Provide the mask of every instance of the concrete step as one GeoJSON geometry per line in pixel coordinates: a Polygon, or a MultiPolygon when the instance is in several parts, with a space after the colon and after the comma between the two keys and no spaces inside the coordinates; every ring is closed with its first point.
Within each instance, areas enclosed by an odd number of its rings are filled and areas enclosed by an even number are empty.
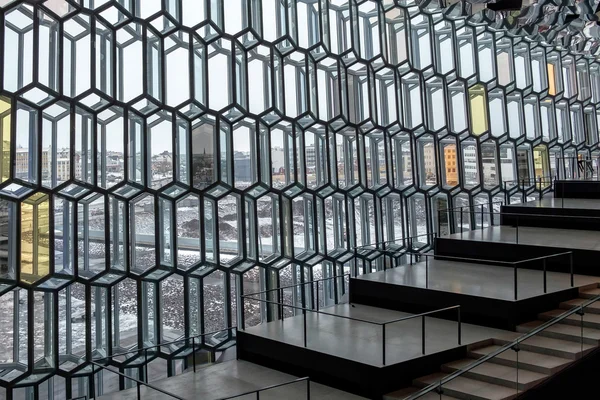
{"type": "MultiPolygon", "coordinates": [[[[570,341],[544,337],[538,335],[525,340],[520,343],[520,349],[535,352],[558,357],[565,358],[572,360],[576,360],[580,358],[597,347],[589,344],[583,344],[583,354],[580,343],[570,341]]],[[[503,345],[510,343],[507,339],[495,338],[493,343],[503,345]]]]}
{"type": "MultiPolygon", "coordinates": [[[[580,306],[586,302],[590,299],[579,298],[560,303],[560,308],[564,310],[570,310],[575,307],[580,306]]],[[[596,302],[584,308],[584,312],[587,313],[600,314],[600,302],[596,302]]]]}
{"type": "MultiPolygon", "coordinates": [[[[421,388],[413,387],[409,387],[384,395],[383,398],[385,400],[400,400],[404,399],[413,394],[421,390],[421,388]]],[[[438,400],[442,399],[443,400],[454,400],[457,398],[442,394],[441,398],[440,395],[436,392],[431,392],[419,398],[419,400],[438,400]]]]}
{"type": "MultiPolygon", "coordinates": [[[[600,329],[600,315],[591,313],[584,313],[583,318],[583,326],[596,329],[600,329]]],[[[564,310],[557,309],[538,314],[538,318],[544,321],[548,321],[557,317],[563,314],[564,310]]],[[[581,327],[581,315],[574,314],[562,320],[559,324],[564,324],[576,326],[581,327]]]]}
{"type": "MultiPolygon", "coordinates": [[[[455,397],[459,399],[472,400],[510,400],[517,397],[517,393],[516,388],[510,388],[460,376],[443,385],[442,389],[444,394],[455,397]]],[[[431,384],[439,381],[449,375],[443,372],[439,372],[421,378],[415,379],[413,385],[419,387],[425,387],[431,384]]]]}
{"type": "MultiPolygon", "coordinates": [[[[579,342],[581,338],[581,328],[578,326],[559,323],[551,326],[539,333],[538,335],[552,338],[579,342]]],[[[589,344],[596,346],[600,346],[600,330],[591,328],[584,327],[583,334],[583,342],[589,344]]],[[[545,323],[545,321],[533,321],[517,326],[517,332],[527,333],[545,323]]]]}
{"type": "MultiPolygon", "coordinates": [[[[527,351],[522,349],[519,353],[519,367],[525,369],[532,371],[551,375],[561,370],[570,364],[572,360],[534,352],[527,351]]],[[[502,353],[490,360],[492,362],[503,365],[514,367],[516,366],[516,353],[511,350],[502,353]]],[[[496,345],[491,345],[468,351],[468,356],[472,358],[480,358],[499,349],[502,346],[496,345]]]]}
{"type": "MultiPolygon", "coordinates": [[[[464,373],[464,377],[499,385],[514,389],[518,386],[521,391],[527,390],[531,388],[549,377],[549,375],[531,371],[522,368],[519,364],[519,368],[488,362],[486,362],[464,373]]],[[[471,359],[462,359],[442,365],[442,371],[450,373],[466,368],[477,360],[471,359]]]]}
{"type": "Polygon", "coordinates": [[[598,288],[588,289],[580,291],[579,296],[579,297],[587,299],[593,298],[600,295],[600,287],[598,288]]]}

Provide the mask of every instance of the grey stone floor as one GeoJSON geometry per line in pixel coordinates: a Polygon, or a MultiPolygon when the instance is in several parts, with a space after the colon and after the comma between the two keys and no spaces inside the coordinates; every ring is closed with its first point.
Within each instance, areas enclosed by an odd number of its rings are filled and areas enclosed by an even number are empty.
{"type": "Polygon", "coordinates": [[[517,236],[517,228],[508,226],[496,226],[482,229],[467,231],[450,235],[445,237],[460,240],[480,241],[508,243],[515,243],[548,247],[552,247],[560,249],[583,249],[600,251],[600,231],[596,231],[565,229],[537,228],[533,227],[519,227],[517,236]]]}
{"type": "MultiPolygon", "coordinates": [[[[506,300],[514,301],[514,269],[510,267],[504,267],[430,259],[428,265],[428,289],[506,300]]],[[[415,287],[426,287],[426,262],[422,262],[412,265],[408,265],[364,275],[357,278],[358,279],[415,287]]],[[[543,272],[529,269],[518,268],[517,273],[518,290],[518,300],[537,296],[543,294],[543,272]]],[[[547,272],[547,291],[552,292],[570,288],[570,274],[553,272],[547,272]]],[[[575,286],[584,286],[600,282],[600,277],[594,277],[575,274],[574,279],[575,286]]]]}
{"type": "MultiPolygon", "coordinates": [[[[383,346],[382,337],[382,326],[315,313],[307,313],[307,347],[313,350],[381,367],[383,346]]],[[[386,353],[386,366],[422,356],[422,339],[421,317],[387,325],[385,345],[386,353]]],[[[246,328],[246,332],[299,346],[303,346],[303,319],[301,315],[277,321],[246,328]]],[[[426,317],[426,355],[456,347],[458,342],[458,322],[426,317]]],[[[400,318],[411,314],[362,305],[341,304],[327,309],[323,311],[378,323],[400,318]]],[[[511,332],[462,323],[462,344],[469,344],[495,337],[511,335],[511,332]]]]}
{"type": "Polygon", "coordinates": [[[504,206],[508,209],[507,212],[510,212],[510,206],[519,207],[544,208],[558,208],[581,209],[589,209],[596,210],[600,209],[600,199],[578,199],[546,197],[540,200],[531,201],[524,203],[510,205],[504,206]]]}
{"type": "MultiPolygon", "coordinates": [[[[165,391],[186,399],[213,400],[236,395],[253,390],[294,380],[296,377],[244,361],[234,360],[208,366],[197,370],[197,373],[187,372],[177,376],[151,383],[153,385],[165,391]]],[[[307,383],[304,381],[268,390],[260,393],[260,399],[274,400],[278,399],[303,400],[307,398],[307,383]]],[[[310,382],[310,399],[337,400],[358,400],[364,398],[319,384],[314,382],[310,382]]],[[[118,399],[122,400],[137,399],[136,389],[127,390],[99,397],[102,400],[118,399]]],[[[142,388],[141,392],[143,400],[170,400],[163,394],[148,388],[142,388]]],[[[256,400],[256,394],[235,397],[235,400],[256,400]]]]}

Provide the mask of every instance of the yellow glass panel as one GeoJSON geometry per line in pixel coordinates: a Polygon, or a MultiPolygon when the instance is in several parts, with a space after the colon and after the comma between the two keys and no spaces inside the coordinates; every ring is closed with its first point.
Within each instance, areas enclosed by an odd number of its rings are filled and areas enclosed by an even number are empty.
{"type": "Polygon", "coordinates": [[[487,106],[487,98],[484,86],[482,85],[475,85],[469,89],[469,104],[470,108],[471,130],[472,134],[477,135],[481,135],[489,129],[487,106]]]}
{"type": "Polygon", "coordinates": [[[21,261],[20,265],[21,281],[28,283],[33,283],[49,274],[50,268],[49,233],[50,233],[49,218],[50,209],[48,196],[41,193],[37,193],[24,200],[21,207],[21,261]]]}
{"type": "Polygon", "coordinates": [[[554,64],[548,63],[547,66],[548,77],[549,87],[549,94],[552,95],[556,95],[555,74],[555,68],[554,64]]]}
{"type": "Polygon", "coordinates": [[[6,182],[10,177],[10,139],[11,117],[11,104],[9,99],[0,96],[0,182],[6,182]]]}

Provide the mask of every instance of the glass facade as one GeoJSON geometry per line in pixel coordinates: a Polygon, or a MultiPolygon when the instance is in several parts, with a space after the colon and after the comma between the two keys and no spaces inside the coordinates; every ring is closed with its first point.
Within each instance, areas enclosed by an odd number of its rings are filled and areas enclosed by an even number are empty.
{"type": "MultiPolygon", "coordinates": [[[[543,37],[523,37],[495,23],[492,10],[468,15],[456,5],[441,10],[436,2],[337,0],[0,0],[0,312],[0,398],[63,398],[90,394],[91,360],[171,340],[216,331],[198,344],[209,348],[233,342],[235,331],[222,331],[244,318],[249,325],[269,318],[270,311],[248,303],[242,311],[240,295],[349,272],[362,273],[383,267],[378,251],[355,252],[355,247],[395,240],[399,249],[408,247],[407,238],[434,232],[439,209],[486,203],[517,195],[522,188],[506,182],[552,176],[558,158],[599,156],[600,63],[585,53],[545,42],[543,37]]],[[[125,373],[138,377],[145,362],[135,354],[112,362],[125,373]]],[[[152,357],[170,362],[187,354],[183,345],[152,357]]],[[[297,292],[284,292],[286,303],[297,301],[297,292]]],[[[96,394],[102,393],[102,378],[96,380],[96,394]]],[[[325,306],[336,297],[332,294],[322,299],[325,306]]]]}

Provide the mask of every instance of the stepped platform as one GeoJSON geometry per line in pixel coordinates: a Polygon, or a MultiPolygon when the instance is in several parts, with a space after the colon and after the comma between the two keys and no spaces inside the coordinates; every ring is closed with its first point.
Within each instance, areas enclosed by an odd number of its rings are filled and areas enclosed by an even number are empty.
{"type": "MultiPolygon", "coordinates": [[[[428,263],[422,262],[360,276],[350,281],[350,302],[411,312],[420,313],[460,304],[462,320],[466,322],[509,330],[514,330],[519,324],[534,318],[538,313],[557,307],[560,303],[577,297],[580,290],[596,285],[600,278],[578,275],[574,275],[574,287],[571,287],[570,274],[557,272],[547,272],[546,283],[546,293],[544,293],[543,272],[538,270],[523,268],[517,268],[517,297],[515,301],[514,268],[492,265],[453,261],[431,258],[428,263]]],[[[453,320],[457,317],[450,311],[439,316],[453,320]]]]}
{"type": "Polygon", "coordinates": [[[425,355],[422,354],[422,342],[423,322],[421,317],[386,325],[384,338],[382,327],[368,322],[382,323],[412,315],[407,313],[354,303],[338,305],[321,310],[327,313],[361,320],[353,320],[307,311],[306,318],[307,347],[304,347],[304,319],[302,314],[284,319],[238,330],[237,339],[238,358],[299,376],[309,375],[315,381],[370,398],[380,398],[384,394],[410,384],[412,379],[435,371],[440,364],[466,356],[468,345],[488,340],[492,337],[508,337],[513,332],[461,323],[461,345],[458,344],[458,324],[455,317],[454,321],[439,318],[425,317],[425,355]],[[385,343],[386,360],[383,364],[383,343],[385,343]]]}
{"type": "MultiPolygon", "coordinates": [[[[239,360],[233,360],[197,369],[196,373],[190,371],[180,375],[156,381],[150,382],[153,386],[182,398],[190,399],[215,400],[238,395],[269,386],[278,385],[295,380],[297,377],[248,362],[239,360]]],[[[278,400],[282,399],[303,400],[307,399],[307,381],[303,381],[267,390],[260,393],[260,399],[278,400]]],[[[329,387],[310,381],[310,399],[351,400],[360,400],[364,398],[329,387]]],[[[136,387],[134,388],[97,397],[101,400],[130,400],[138,399],[136,387]]],[[[166,398],[164,394],[142,386],[141,391],[141,397],[145,400],[162,400],[166,398]]],[[[257,399],[256,394],[236,397],[236,399],[257,399]]],[[[112,375],[106,371],[104,375],[112,375]]]]}
{"type": "MultiPolygon", "coordinates": [[[[600,257],[600,231],[530,227],[515,227],[503,225],[444,236],[436,239],[436,255],[439,259],[448,256],[500,261],[513,262],[572,251],[574,273],[581,275],[600,276],[600,267],[597,262],[600,257]]],[[[550,258],[546,262],[548,271],[570,273],[570,267],[569,254],[560,257],[550,258]]],[[[543,266],[542,260],[519,265],[524,268],[541,270],[543,266]]]]}
{"type": "Polygon", "coordinates": [[[500,221],[501,225],[514,226],[525,226],[567,229],[586,230],[600,230],[600,199],[595,199],[549,198],[547,197],[540,200],[532,201],[520,204],[508,205],[501,206],[501,214],[500,221]]]}
{"type": "Polygon", "coordinates": [[[554,198],[568,198],[591,199],[600,199],[600,180],[582,180],[574,179],[572,180],[556,180],[554,183],[554,198]]]}

